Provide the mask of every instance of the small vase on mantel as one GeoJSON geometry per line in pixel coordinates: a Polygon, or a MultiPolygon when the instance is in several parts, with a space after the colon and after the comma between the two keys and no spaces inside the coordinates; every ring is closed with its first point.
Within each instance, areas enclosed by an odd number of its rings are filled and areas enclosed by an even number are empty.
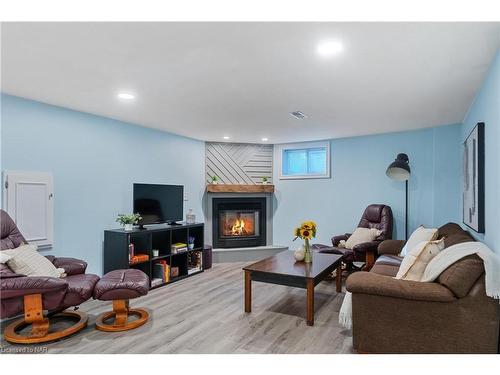
{"type": "Polygon", "coordinates": [[[309,239],[305,239],[304,248],[304,262],[307,263],[311,263],[312,261],[312,252],[311,254],[309,239]]]}

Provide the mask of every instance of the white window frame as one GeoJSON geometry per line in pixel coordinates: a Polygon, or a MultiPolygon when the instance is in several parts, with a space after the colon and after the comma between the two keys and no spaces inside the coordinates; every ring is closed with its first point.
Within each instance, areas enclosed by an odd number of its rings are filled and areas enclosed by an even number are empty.
{"type": "Polygon", "coordinates": [[[330,154],[330,141],[318,141],[316,142],[307,142],[287,144],[281,144],[276,146],[279,171],[279,179],[285,180],[304,179],[325,179],[330,178],[330,174],[331,170],[330,165],[331,165],[330,154]],[[326,173],[322,174],[289,175],[283,175],[283,156],[284,152],[289,150],[306,149],[310,148],[326,148],[326,173]]]}

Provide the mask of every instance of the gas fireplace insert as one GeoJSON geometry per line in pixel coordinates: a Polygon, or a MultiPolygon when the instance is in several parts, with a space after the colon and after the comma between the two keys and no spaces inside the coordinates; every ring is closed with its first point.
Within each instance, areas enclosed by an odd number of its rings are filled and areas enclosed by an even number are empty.
{"type": "Polygon", "coordinates": [[[237,198],[212,198],[213,214],[213,247],[218,248],[251,247],[266,245],[266,198],[251,198],[239,197],[237,198]]]}

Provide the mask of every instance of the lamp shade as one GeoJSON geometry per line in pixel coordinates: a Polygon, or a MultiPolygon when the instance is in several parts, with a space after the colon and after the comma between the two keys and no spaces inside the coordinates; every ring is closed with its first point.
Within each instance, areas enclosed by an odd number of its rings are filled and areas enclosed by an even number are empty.
{"type": "Polygon", "coordinates": [[[386,175],[392,179],[400,181],[405,181],[409,179],[411,172],[409,164],[409,159],[407,154],[399,153],[395,161],[390,164],[386,171],[386,175]]]}

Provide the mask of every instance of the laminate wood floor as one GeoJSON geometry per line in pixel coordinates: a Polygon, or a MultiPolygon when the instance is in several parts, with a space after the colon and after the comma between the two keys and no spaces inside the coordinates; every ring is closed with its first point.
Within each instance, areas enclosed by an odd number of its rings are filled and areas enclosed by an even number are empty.
{"type": "MultiPolygon", "coordinates": [[[[61,341],[39,345],[46,347],[48,353],[236,353],[353,353],[351,331],[340,328],[337,317],[345,293],[336,294],[334,281],[320,283],[315,289],[315,324],[312,328],[306,325],[306,290],[256,282],[252,282],[252,313],[244,313],[242,267],[248,263],[215,264],[213,268],[195,276],[152,291],[146,296],[131,301],[131,306],[142,307],[149,311],[150,319],[145,325],[134,330],[115,333],[102,332],[95,329],[94,324],[97,315],[111,308],[111,303],[91,300],[81,305],[80,309],[89,314],[89,325],[85,330],[61,341]]],[[[20,345],[11,345],[2,338],[0,345],[3,353],[21,349],[20,345]]],[[[5,322],[2,326],[2,334],[5,327],[5,322]]]]}

